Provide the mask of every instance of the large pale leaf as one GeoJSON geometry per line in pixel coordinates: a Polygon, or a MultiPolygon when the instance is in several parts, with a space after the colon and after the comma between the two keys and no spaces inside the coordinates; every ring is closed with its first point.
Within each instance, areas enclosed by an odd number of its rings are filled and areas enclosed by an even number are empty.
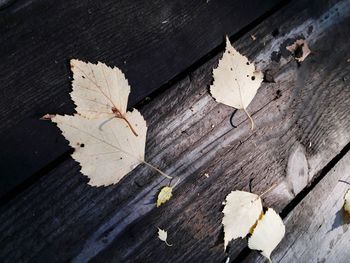
{"type": "Polygon", "coordinates": [[[123,73],[117,67],[111,68],[100,62],[96,64],[82,62],[82,61],[73,59],[71,62],[71,68],[73,73],[73,77],[71,97],[76,105],[76,111],[81,115],[88,118],[105,117],[115,115],[115,113],[122,115],[126,113],[128,98],[130,91],[130,87],[123,73]]]}
{"type": "Polygon", "coordinates": [[[232,191],[226,198],[226,202],[225,206],[223,210],[224,216],[222,221],[224,228],[224,243],[225,249],[229,242],[233,239],[239,238],[240,237],[244,238],[250,231],[256,222],[263,211],[261,198],[258,195],[243,191],[232,191]]]}
{"type": "Polygon", "coordinates": [[[258,222],[255,228],[254,228],[252,236],[249,238],[248,243],[249,248],[252,249],[261,251],[261,254],[267,258],[271,261],[270,257],[272,252],[281,241],[285,234],[285,226],[280,216],[270,207],[263,216],[258,222]]]}
{"type": "Polygon", "coordinates": [[[247,58],[239,53],[231,44],[228,38],[226,38],[226,49],[221,60],[219,62],[218,67],[213,70],[214,82],[210,89],[213,96],[217,101],[238,109],[246,109],[254,97],[263,79],[263,75],[260,71],[256,71],[254,64],[249,62],[247,58]]]}
{"type": "MultiPolygon", "coordinates": [[[[214,81],[210,88],[210,91],[212,95],[217,101],[237,109],[243,109],[248,115],[251,118],[246,109],[254,97],[263,80],[263,76],[262,72],[256,70],[254,64],[249,62],[247,58],[239,53],[231,44],[228,38],[226,38],[226,49],[223,56],[219,62],[218,67],[213,70],[214,81]]],[[[253,121],[252,126],[253,128],[253,121]]]]}
{"type": "Polygon", "coordinates": [[[145,146],[147,129],[145,120],[137,110],[133,110],[124,114],[130,124],[126,123],[124,119],[114,117],[106,118],[88,119],[77,114],[73,116],[63,116],[57,115],[51,119],[56,123],[69,143],[75,150],[72,157],[81,164],[81,172],[90,178],[89,184],[95,186],[107,185],[116,183],[125,175],[136,167],[136,166],[144,161],[145,146]],[[130,130],[129,124],[133,126],[137,136],[130,130]]]}

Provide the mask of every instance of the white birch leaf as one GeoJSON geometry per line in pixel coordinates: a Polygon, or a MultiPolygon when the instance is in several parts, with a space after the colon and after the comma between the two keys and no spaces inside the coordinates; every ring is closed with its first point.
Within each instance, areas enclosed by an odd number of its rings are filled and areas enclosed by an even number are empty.
{"type": "Polygon", "coordinates": [[[171,178],[154,166],[144,160],[145,148],[147,129],[146,123],[142,115],[137,110],[127,111],[128,98],[130,91],[130,87],[123,73],[117,67],[111,68],[100,62],[96,64],[87,63],[77,60],[71,60],[71,66],[74,78],[72,85],[73,89],[71,93],[71,97],[75,104],[77,113],[74,116],[46,115],[42,119],[50,119],[56,123],[69,143],[75,150],[72,156],[81,166],[81,172],[90,178],[89,184],[95,186],[114,184],[120,181],[120,179],[131,171],[138,165],[142,163],[155,170],[167,178],[171,178]]]}
{"type": "Polygon", "coordinates": [[[250,249],[259,250],[261,254],[267,258],[271,262],[270,256],[272,252],[277,246],[285,235],[285,226],[280,216],[270,207],[258,222],[253,231],[252,235],[248,241],[248,246],[250,249]]]}
{"type": "Polygon", "coordinates": [[[167,233],[166,231],[159,228],[158,229],[158,237],[161,241],[165,242],[167,246],[172,246],[172,244],[169,244],[167,241],[167,233]]]}
{"type": "Polygon", "coordinates": [[[69,143],[75,150],[71,157],[81,164],[81,172],[90,178],[89,184],[95,186],[109,185],[117,183],[122,177],[131,171],[138,165],[144,162],[145,145],[147,129],[145,120],[136,109],[131,112],[127,112],[125,116],[138,134],[138,136],[134,135],[129,126],[123,119],[117,118],[108,118],[88,119],[76,114],[73,116],[63,115],[65,116],[57,115],[51,119],[56,123],[69,143]]]}
{"type": "Polygon", "coordinates": [[[115,113],[122,115],[126,114],[129,92],[130,94],[130,87],[123,73],[117,67],[111,68],[100,62],[96,64],[88,63],[74,59],[71,62],[71,68],[73,73],[73,77],[71,97],[77,107],[76,108],[77,113],[87,118],[110,117],[115,115],[115,113]]]}
{"type": "Polygon", "coordinates": [[[262,72],[256,70],[254,64],[249,62],[247,58],[239,53],[231,44],[227,36],[226,38],[226,48],[222,58],[219,61],[218,67],[213,70],[214,81],[210,88],[210,92],[216,101],[238,109],[244,110],[251,121],[252,129],[254,128],[254,122],[246,109],[256,94],[263,80],[263,76],[262,72]]]}
{"type": "Polygon", "coordinates": [[[224,227],[224,249],[226,250],[228,243],[232,240],[240,237],[243,238],[249,233],[263,211],[262,203],[261,199],[258,195],[251,193],[243,191],[232,191],[226,198],[225,206],[223,210],[224,215],[222,223],[224,227]]]}

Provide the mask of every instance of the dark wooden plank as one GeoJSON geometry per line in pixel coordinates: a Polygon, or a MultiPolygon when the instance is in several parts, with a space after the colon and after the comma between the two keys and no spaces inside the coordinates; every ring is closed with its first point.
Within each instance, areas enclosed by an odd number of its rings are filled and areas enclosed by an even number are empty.
{"type": "Polygon", "coordinates": [[[58,137],[58,133],[47,125],[42,125],[38,119],[45,113],[64,113],[73,112],[73,105],[69,98],[70,82],[69,58],[78,58],[94,62],[99,61],[120,67],[126,74],[132,87],[130,106],[134,104],[188,67],[221,43],[225,34],[232,35],[283,0],[248,0],[243,2],[238,0],[226,0],[214,1],[196,0],[192,1],[176,0],[170,2],[165,0],[147,1],[110,0],[104,1],[75,0],[69,2],[40,0],[28,1],[19,1],[0,11],[0,37],[1,41],[0,58],[0,77],[1,81],[0,106],[0,165],[2,169],[0,179],[0,193],[4,193],[14,185],[33,174],[66,151],[67,148],[58,137]]]}
{"type": "MultiPolygon", "coordinates": [[[[348,106],[350,102],[349,82],[346,78],[350,68],[346,55],[349,51],[349,1],[311,1],[301,0],[294,2],[234,43],[236,47],[251,59],[259,60],[258,66],[263,70],[268,70],[274,75],[275,83],[264,83],[249,108],[258,128],[251,133],[249,121],[243,112],[237,112],[232,119],[238,128],[232,128],[229,122],[233,110],[214,101],[208,93],[208,85],[211,81],[211,71],[217,62],[218,56],[187,76],[173,87],[140,109],[148,122],[149,130],[146,159],[181,181],[176,188],[172,200],[159,209],[155,208],[155,197],[161,186],[170,183],[144,167],[139,167],[116,186],[93,188],[86,184],[87,179],[78,172],[78,165],[71,160],[65,162],[0,210],[0,259],[6,262],[57,262],[67,261],[120,262],[171,262],[192,261],[196,262],[225,260],[228,255],[223,252],[222,221],[222,202],[227,194],[234,189],[249,190],[250,184],[253,192],[261,193],[274,183],[278,186],[265,197],[265,204],[281,211],[301,190],[350,142],[348,106]],[[285,45],[302,36],[307,39],[314,54],[299,66],[289,54],[284,52],[285,45]],[[169,248],[159,241],[156,236],[157,226],[168,230],[169,240],[174,246],[169,248]],[[278,23],[280,34],[272,36],[271,28],[278,23]],[[252,41],[249,34],[254,34],[258,40],[252,41]],[[281,55],[279,61],[270,61],[275,58],[281,55]]],[[[232,243],[228,256],[233,260],[245,247],[245,243],[241,240],[232,243]]]]}
{"type": "MultiPolygon", "coordinates": [[[[302,201],[287,217],[284,221],[286,226],[286,236],[273,254],[273,262],[330,262],[345,263],[349,262],[350,252],[349,248],[350,244],[349,217],[345,214],[343,209],[344,201],[344,196],[350,184],[344,182],[350,182],[350,153],[348,153],[327,175],[302,201]]],[[[264,262],[266,261],[255,253],[248,258],[245,262],[264,262]]]]}

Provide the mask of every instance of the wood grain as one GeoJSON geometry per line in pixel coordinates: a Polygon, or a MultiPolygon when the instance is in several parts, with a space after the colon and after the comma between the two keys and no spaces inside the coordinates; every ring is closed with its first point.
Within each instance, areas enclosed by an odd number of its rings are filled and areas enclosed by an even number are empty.
{"type": "Polygon", "coordinates": [[[239,240],[231,243],[229,254],[223,252],[222,215],[222,201],[230,191],[237,189],[251,190],[256,193],[261,193],[273,184],[278,185],[264,197],[265,204],[279,211],[293,199],[296,193],[305,187],[350,140],[348,106],[350,102],[349,83],[343,79],[350,72],[350,67],[345,54],[349,54],[349,1],[313,1],[306,9],[307,0],[294,2],[255,28],[233,44],[239,51],[256,61],[262,70],[271,72],[276,83],[264,83],[249,108],[258,128],[251,133],[249,120],[243,112],[237,111],[231,119],[237,128],[231,127],[230,120],[233,109],[215,102],[207,91],[212,80],[211,71],[217,65],[218,56],[196,70],[145,106],[140,109],[149,125],[146,159],[181,182],[175,187],[174,197],[159,209],[155,209],[155,197],[161,187],[171,183],[141,165],[117,185],[95,189],[86,184],[87,179],[80,174],[78,165],[71,160],[65,162],[0,210],[0,260],[7,262],[63,262],[67,261],[116,262],[165,262],[198,261],[221,262],[229,256],[233,260],[245,247],[245,241],[239,240]],[[305,37],[314,53],[299,65],[289,53],[284,52],[285,45],[300,37],[305,37]],[[157,239],[157,227],[167,230],[169,241],[175,245],[169,248],[157,239]],[[270,33],[276,23],[280,25],[278,35],[270,33]],[[294,169],[287,168],[299,164],[297,160],[304,160],[294,169]],[[254,34],[258,39],[254,42],[249,34],[254,34]]]}
{"type": "Polygon", "coordinates": [[[47,113],[73,113],[74,106],[69,97],[71,77],[69,61],[72,57],[93,62],[101,61],[111,65],[120,67],[126,75],[132,87],[129,105],[133,105],[187,68],[220,44],[225,34],[233,35],[282,0],[248,0],[243,2],[238,0],[227,0],[213,1],[197,0],[191,1],[181,0],[167,1],[163,0],[147,1],[112,0],[102,1],[79,0],[67,1],[25,0],[16,2],[0,11],[0,34],[1,38],[0,61],[0,145],[2,149],[0,155],[0,165],[2,169],[0,179],[0,193],[4,193],[20,182],[29,177],[68,150],[57,132],[38,119],[47,113]]]}
{"type": "MultiPolygon", "coordinates": [[[[306,197],[302,201],[287,217],[284,221],[286,226],[286,233],[285,237],[273,254],[272,258],[273,262],[334,262],[345,263],[349,261],[350,253],[349,249],[350,243],[350,232],[349,228],[350,218],[343,210],[344,200],[344,195],[349,188],[350,176],[350,153],[348,153],[306,197]]],[[[245,262],[264,262],[265,260],[253,253],[245,262]]]]}

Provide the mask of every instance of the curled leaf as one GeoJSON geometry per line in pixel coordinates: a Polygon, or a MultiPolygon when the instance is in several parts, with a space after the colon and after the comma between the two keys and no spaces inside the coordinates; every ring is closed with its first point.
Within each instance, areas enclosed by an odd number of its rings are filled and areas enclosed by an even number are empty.
{"type": "Polygon", "coordinates": [[[281,241],[285,234],[285,226],[280,216],[270,207],[258,222],[256,226],[253,231],[252,235],[248,241],[248,248],[261,251],[261,254],[267,258],[271,261],[270,257],[272,252],[281,241]]]}
{"type": "Polygon", "coordinates": [[[230,241],[239,237],[243,238],[249,233],[263,211],[262,203],[261,199],[258,195],[243,191],[232,191],[226,198],[225,206],[223,210],[224,216],[222,222],[224,229],[224,246],[225,250],[230,241]]]}
{"type": "Polygon", "coordinates": [[[238,109],[244,110],[251,121],[251,127],[254,128],[254,122],[247,110],[248,106],[256,94],[263,80],[263,73],[256,70],[254,64],[249,62],[247,58],[239,53],[231,44],[227,36],[226,39],[226,48],[222,58],[219,62],[218,67],[213,70],[214,81],[210,88],[210,91],[213,97],[219,102],[238,109]]]}
{"type": "Polygon", "coordinates": [[[167,241],[167,233],[166,231],[159,228],[158,229],[158,237],[160,240],[165,242],[167,246],[172,246],[172,244],[169,244],[167,241]]]}

